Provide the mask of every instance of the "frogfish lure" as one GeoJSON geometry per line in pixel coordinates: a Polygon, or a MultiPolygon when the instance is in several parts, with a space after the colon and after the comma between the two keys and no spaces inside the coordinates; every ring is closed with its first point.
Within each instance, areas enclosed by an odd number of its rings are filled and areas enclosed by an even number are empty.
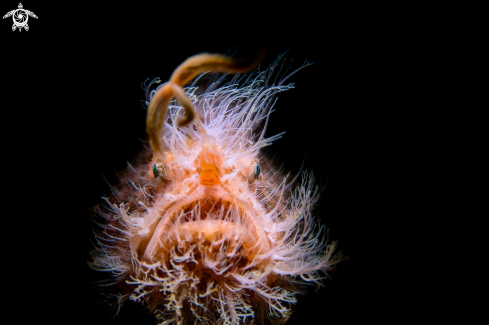
{"type": "Polygon", "coordinates": [[[120,182],[97,210],[102,228],[97,234],[90,264],[94,269],[112,273],[111,284],[119,284],[112,295],[120,303],[130,300],[146,305],[155,315],[160,324],[279,324],[287,322],[299,293],[309,284],[321,286],[321,281],[328,278],[336,264],[344,259],[340,253],[335,253],[337,242],[328,243],[324,229],[312,215],[312,209],[319,198],[312,174],[302,172],[302,181],[293,188],[294,180],[275,169],[260,150],[282,136],[282,133],[265,139],[265,130],[277,93],[293,88],[293,84],[284,84],[289,77],[308,63],[288,75],[282,74],[283,54],[264,71],[256,68],[263,57],[262,53],[251,59],[240,60],[217,54],[201,54],[189,58],[175,70],[169,81],[148,93],[147,131],[150,143],[119,177],[120,182]],[[213,75],[215,80],[205,89],[198,85],[213,75]],[[226,74],[218,78],[213,72],[226,74]]]}

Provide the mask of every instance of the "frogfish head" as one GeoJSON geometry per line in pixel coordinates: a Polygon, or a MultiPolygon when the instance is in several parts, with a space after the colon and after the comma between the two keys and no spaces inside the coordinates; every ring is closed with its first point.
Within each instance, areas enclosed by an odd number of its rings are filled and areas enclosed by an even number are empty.
{"type": "Polygon", "coordinates": [[[161,324],[241,324],[271,320],[276,323],[285,322],[289,317],[297,294],[304,291],[303,284],[320,285],[337,263],[345,259],[340,253],[334,254],[336,242],[330,244],[312,214],[312,209],[318,198],[312,175],[304,172],[302,182],[291,191],[295,179],[281,174],[261,153],[261,149],[279,138],[282,134],[265,139],[265,128],[277,94],[294,86],[283,84],[287,76],[271,77],[281,61],[281,56],[265,71],[256,70],[247,76],[235,75],[229,80],[222,77],[202,91],[196,81],[183,88],[192,78],[205,79],[208,69],[233,74],[254,69],[261,57],[241,61],[219,55],[201,54],[189,59],[176,69],[169,81],[151,92],[147,123],[150,144],[120,176],[121,183],[113,189],[114,195],[105,199],[107,204],[99,209],[103,228],[97,237],[99,245],[93,252],[92,268],[112,272],[114,282],[120,284],[121,291],[113,294],[121,303],[129,299],[143,304],[153,311],[161,324]]]}

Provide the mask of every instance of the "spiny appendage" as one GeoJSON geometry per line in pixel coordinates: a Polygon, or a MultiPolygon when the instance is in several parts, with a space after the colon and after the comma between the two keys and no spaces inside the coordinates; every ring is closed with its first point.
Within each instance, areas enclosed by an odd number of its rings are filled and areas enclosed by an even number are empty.
{"type": "Polygon", "coordinates": [[[156,93],[152,96],[147,115],[147,130],[154,152],[159,155],[163,155],[163,147],[161,141],[164,120],[166,116],[167,107],[172,98],[176,97],[179,103],[184,109],[186,114],[185,118],[180,118],[178,122],[179,127],[187,125],[192,121],[196,121],[196,126],[200,133],[205,133],[205,129],[201,126],[199,117],[189,98],[185,94],[182,87],[199,75],[211,71],[216,71],[234,74],[242,72],[247,72],[255,68],[263,58],[267,48],[265,46],[256,56],[250,59],[238,59],[232,58],[218,54],[200,54],[189,58],[180,65],[173,73],[169,81],[165,84],[159,87],[156,93]]]}
{"type": "Polygon", "coordinates": [[[318,230],[318,225],[312,217],[312,209],[317,201],[318,197],[317,188],[314,184],[312,173],[308,178],[307,172],[304,172],[301,186],[297,187],[288,201],[288,210],[284,215],[283,221],[277,223],[277,228],[286,230],[282,233],[281,239],[276,244],[274,254],[275,264],[274,273],[285,276],[300,276],[303,281],[321,286],[321,280],[328,278],[328,272],[332,271],[337,263],[345,259],[340,254],[333,255],[336,249],[337,241],[327,245],[326,233],[322,225],[318,230]]]}
{"type": "MultiPolygon", "coordinates": [[[[235,168],[234,163],[239,163],[244,156],[251,160],[257,156],[261,148],[269,145],[275,140],[280,139],[283,133],[265,139],[265,130],[278,93],[294,88],[294,84],[285,84],[285,80],[299,70],[311,64],[306,62],[303,66],[288,75],[281,75],[284,63],[279,63],[284,57],[280,56],[270,67],[263,71],[257,69],[248,75],[235,75],[230,79],[224,76],[215,81],[202,92],[197,85],[210,75],[199,76],[189,87],[185,88],[185,93],[200,118],[196,123],[196,127],[201,123],[205,133],[190,124],[182,127],[179,122],[187,113],[175,99],[168,101],[168,111],[161,123],[161,137],[164,143],[163,147],[180,157],[187,157],[190,151],[186,143],[191,139],[196,143],[201,143],[205,136],[211,139],[214,144],[222,147],[222,154],[226,157],[233,157],[226,162],[235,168]],[[260,125],[264,128],[255,134],[260,125]]],[[[158,102],[158,98],[167,84],[162,84],[155,90],[151,91],[149,96],[152,104],[158,102]]],[[[150,119],[151,112],[147,112],[150,119]]],[[[288,69],[284,69],[286,73],[288,69]]]]}

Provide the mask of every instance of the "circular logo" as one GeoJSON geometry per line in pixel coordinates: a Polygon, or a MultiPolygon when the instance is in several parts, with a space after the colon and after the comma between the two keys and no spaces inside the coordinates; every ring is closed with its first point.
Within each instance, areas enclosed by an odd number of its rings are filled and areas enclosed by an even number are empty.
{"type": "Polygon", "coordinates": [[[14,13],[13,15],[13,19],[14,23],[17,27],[23,27],[27,24],[28,18],[28,16],[25,10],[21,9],[17,9],[14,13]]]}

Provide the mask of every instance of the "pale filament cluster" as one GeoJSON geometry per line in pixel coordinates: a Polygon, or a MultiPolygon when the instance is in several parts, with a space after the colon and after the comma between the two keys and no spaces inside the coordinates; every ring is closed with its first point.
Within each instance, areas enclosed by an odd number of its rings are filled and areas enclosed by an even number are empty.
{"type": "Polygon", "coordinates": [[[281,175],[259,151],[282,135],[266,138],[264,134],[277,93],[293,88],[293,84],[285,84],[286,79],[300,68],[289,74],[283,71],[282,55],[265,72],[257,69],[247,75],[222,76],[205,88],[201,86],[207,78],[215,75],[207,73],[208,69],[232,73],[254,69],[261,57],[245,62],[217,55],[204,54],[192,57],[177,68],[170,81],[151,92],[147,127],[151,143],[120,176],[121,184],[112,188],[113,194],[97,212],[103,219],[91,265],[98,270],[111,272],[114,281],[121,289],[113,295],[122,303],[129,299],[143,304],[153,311],[161,324],[247,324],[284,323],[289,317],[298,292],[304,292],[304,284],[319,285],[342,258],[340,254],[333,255],[336,243],[328,245],[323,230],[312,215],[312,210],[319,196],[311,174],[303,173],[302,182],[292,190],[295,179],[281,175]],[[195,81],[187,87],[181,88],[196,76],[195,81]]]}

